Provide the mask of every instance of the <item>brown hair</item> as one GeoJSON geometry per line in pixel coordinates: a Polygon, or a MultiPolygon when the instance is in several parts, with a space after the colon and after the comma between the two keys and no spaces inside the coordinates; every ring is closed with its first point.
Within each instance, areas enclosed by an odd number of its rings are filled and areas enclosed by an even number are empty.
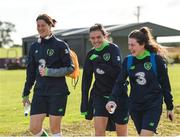
{"type": "Polygon", "coordinates": [[[167,52],[164,48],[163,49],[161,45],[156,42],[156,41],[153,37],[151,31],[148,27],[143,27],[138,30],[135,30],[130,33],[128,37],[128,38],[132,38],[136,39],[136,40],[140,45],[144,44],[145,45],[145,49],[151,52],[156,53],[160,55],[164,58],[166,58],[166,52],[167,52]]]}
{"type": "Polygon", "coordinates": [[[51,18],[51,17],[46,14],[43,14],[39,15],[36,19],[36,21],[40,20],[44,20],[49,26],[52,25],[50,26],[55,27],[56,20],[51,18]]]}
{"type": "Polygon", "coordinates": [[[101,31],[103,35],[104,36],[108,36],[109,33],[106,31],[102,24],[96,23],[96,24],[90,27],[89,32],[89,33],[93,31],[101,31]]]}

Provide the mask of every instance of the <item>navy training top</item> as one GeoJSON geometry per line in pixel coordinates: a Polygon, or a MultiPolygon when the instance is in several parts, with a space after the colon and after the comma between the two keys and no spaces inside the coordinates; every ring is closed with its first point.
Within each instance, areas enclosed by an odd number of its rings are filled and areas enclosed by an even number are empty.
{"type": "Polygon", "coordinates": [[[68,46],[64,41],[60,40],[53,35],[49,39],[45,39],[41,38],[41,42],[36,41],[38,42],[33,43],[30,49],[28,57],[28,62],[26,74],[26,80],[22,96],[28,96],[30,93],[30,91],[35,82],[34,90],[35,94],[40,95],[54,95],[69,94],[68,88],[66,83],[65,76],[59,77],[44,77],[40,76],[38,68],[39,68],[40,63],[39,61],[43,59],[44,61],[45,59],[45,66],[48,68],[52,68],[69,67],[72,65],[72,61],[70,57],[69,51],[69,47],[68,46]]]}
{"type": "Polygon", "coordinates": [[[121,59],[120,50],[118,46],[112,43],[107,43],[109,44],[102,49],[103,50],[98,51],[94,48],[88,52],[83,69],[82,86],[82,93],[81,108],[81,112],[86,112],[88,108],[88,106],[89,92],[92,81],[93,75],[94,73],[95,80],[92,88],[90,97],[91,96],[95,95],[102,96],[108,96],[111,94],[113,86],[118,75],[121,70],[121,59]]]}
{"type": "Polygon", "coordinates": [[[129,71],[127,69],[127,57],[125,58],[123,62],[123,66],[121,71],[116,82],[115,86],[114,86],[112,94],[111,93],[112,100],[116,98],[116,96],[121,96],[123,91],[120,87],[123,85],[129,75],[130,85],[131,87],[129,101],[130,99],[130,109],[133,110],[133,109],[138,110],[144,110],[148,109],[152,107],[161,106],[163,102],[163,97],[166,104],[166,106],[168,110],[172,110],[173,108],[173,102],[171,92],[171,88],[169,80],[167,66],[165,62],[160,55],[155,55],[155,60],[157,68],[157,75],[153,72],[152,65],[150,61],[150,56],[147,56],[141,59],[135,58],[134,56],[132,65],[129,71]]]}

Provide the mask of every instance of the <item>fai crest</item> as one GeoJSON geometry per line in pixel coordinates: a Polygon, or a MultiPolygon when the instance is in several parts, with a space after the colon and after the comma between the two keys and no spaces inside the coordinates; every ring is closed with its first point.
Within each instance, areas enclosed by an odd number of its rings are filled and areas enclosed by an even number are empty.
{"type": "Polygon", "coordinates": [[[105,61],[109,61],[111,56],[110,57],[110,53],[105,53],[104,55],[103,53],[103,58],[105,61]]]}
{"type": "Polygon", "coordinates": [[[48,56],[52,56],[54,53],[54,49],[47,49],[47,54],[48,56]]]}
{"type": "Polygon", "coordinates": [[[145,62],[147,63],[144,63],[144,67],[146,70],[150,70],[152,66],[153,65],[149,62],[145,62]]]}

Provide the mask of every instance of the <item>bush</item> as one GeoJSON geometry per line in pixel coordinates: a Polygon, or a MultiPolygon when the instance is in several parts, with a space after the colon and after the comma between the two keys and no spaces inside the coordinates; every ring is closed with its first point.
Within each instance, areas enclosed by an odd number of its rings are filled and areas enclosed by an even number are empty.
{"type": "Polygon", "coordinates": [[[180,53],[169,53],[168,56],[168,63],[172,64],[173,63],[180,63],[180,53]]]}

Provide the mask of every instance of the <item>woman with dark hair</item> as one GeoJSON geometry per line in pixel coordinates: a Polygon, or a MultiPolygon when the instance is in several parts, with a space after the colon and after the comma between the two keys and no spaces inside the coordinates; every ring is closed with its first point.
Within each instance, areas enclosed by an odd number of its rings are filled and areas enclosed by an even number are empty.
{"type": "MultiPolygon", "coordinates": [[[[94,118],[94,122],[95,134],[97,136],[105,136],[105,133],[109,117],[111,117],[114,122],[115,122],[117,134],[119,136],[126,136],[127,134],[128,112],[127,103],[122,101],[124,100],[120,100],[118,101],[123,102],[124,106],[123,107],[119,109],[119,106],[118,109],[113,113],[115,114],[109,114],[105,107],[106,104],[111,93],[116,79],[118,75],[121,70],[121,59],[120,50],[118,46],[113,43],[111,43],[107,40],[108,34],[105,29],[101,24],[95,24],[94,26],[90,27],[89,34],[89,38],[93,47],[87,54],[83,69],[82,88],[81,112],[82,113],[86,116],[86,120],[90,118],[88,117],[91,113],[89,109],[90,107],[92,110],[92,114],[94,118]],[[92,81],[92,77],[94,73],[95,80],[92,88],[90,94],[89,93],[90,88],[92,81]]],[[[127,94],[123,98],[128,98],[127,94]]]]}
{"type": "Polygon", "coordinates": [[[61,136],[61,120],[65,113],[67,100],[67,97],[69,93],[67,85],[65,79],[66,74],[72,73],[73,69],[72,61],[70,57],[68,45],[63,41],[55,37],[52,33],[51,28],[55,26],[56,21],[50,17],[46,13],[38,16],[36,20],[37,26],[37,30],[39,34],[38,40],[34,42],[31,46],[28,57],[27,73],[26,80],[22,96],[23,98],[23,104],[30,104],[29,95],[31,89],[35,82],[33,98],[32,99],[30,115],[30,130],[34,136],[47,136],[47,133],[43,130],[42,125],[44,120],[46,116],[49,116],[50,124],[50,128],[53,136],[61,136]],[[58,73],[55,71],[58,70],[58,73]]]}
{"type": "Polygon", "coordinates": [[[160,118],[162,110],[163,97],[166,104],[167,111],[167,115],[171,121],[173,118],[173,103],[170,84],[167,69],[167,65],[165,61],[165,51],[154,39],[148,27],[144,27],[142,28],[131,32],[128,37],[128,46],[131,54],[125,58],[123,62],[123,66],[112,92],[110,101],[107,103],[106,108],[109,112],[112,106],[116,106],[116,96],[122,96],[123,92],[119,87],[121,87],[128,76],[129,78],[131,87],[129,101],[130,109],[130,113],[131,117],[134,122],[137,131],[140,136],[153,136],[156,131],[160,118]]]}

